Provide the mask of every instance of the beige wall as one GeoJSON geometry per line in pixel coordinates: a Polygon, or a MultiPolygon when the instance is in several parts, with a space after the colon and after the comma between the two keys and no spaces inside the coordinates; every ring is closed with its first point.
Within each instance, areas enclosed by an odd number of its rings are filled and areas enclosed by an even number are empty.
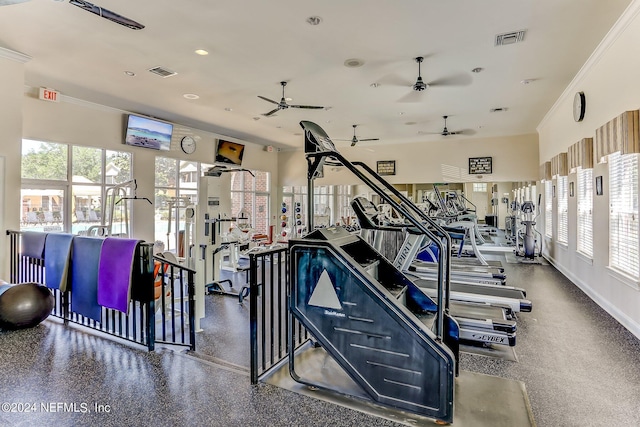
{"type": "MultiPolygon", "coordinates": [[[[456,182],[467,181],[498,182],[536,180],[538,173],[538,142],[537,135],[520,135],[516,136],[495,138],[445,139],[441,141],[395,145],[368,145],[372,152],[363,147],[338,147],[340,153],[349,161],[362,161],[375,169],[377,160],[396,160],[396,175],[385,177],[390,183],[403,183],[456,182]],[[493,157],[493,174],[484,176],[468,175],[468,157],[493,157]]],[[[303,151],[286,151],[280,153],[281,185],[306,185],[306,163],[303,151]]],[[[356,184],[360,182],[344,168],[337,170],[328,166],[325,170],[325,178],[317,181],[319,185],[340,184],[356,184]]]]}
{"type": "MultiPolygon", "coordinates": [[[[567,150],[568,146],[585,137],[593,137],[596,129],[624,111],[640,108],[640,80],[637,73],[640,68],[640,57],[637,52],[640,35],[640,1],[635,0],[600,45],[539,126],[540,146],[540,163],[546,161],[556,154],[567,150]],[[573,97],[576,91],[584,91],[586,98],[586,114],[583,122],[577,124],[572,117],[572,107],[573,97]]],[[[569,198],[569,245],[558,244],[545,238],[545,254],[558,268],[601,306],[636,335],[640,338],[640,285],[637,281],[618,274],[608,267],[608,223],[607,164],[597,164],[592,172],[594,176],[603,176],[604,196],[594,196],[593,220],[594,224],[594,255],[592,260],[577,253],[575,232],[577,220],[575,198],[569,198]]],[[[577,174],[569,174],[569,181],[575,183],[577,174]]],[[[544,230],[543,217],[539,222],[539,229],[544,230]]]]}
{"type": "MultiPolygon", "coordinates": [[[[20,200],[20,161],[21,146],[22,126],[22,104],[23,98],[22,94],[24,77],[24,66],[21,61],[4,57],[2,51],[0,51],[0,110],[0,156],[5,169],[1,181],[5,184],[0,192],[0,246],[0,279],[9,280],[8,265],[9,267],[8,254],[9,242],[4,231],[8,229],[18,230],[19,226],[20,200]]],[[[0,166],[0,174],[3,170],[0,166]]]]}

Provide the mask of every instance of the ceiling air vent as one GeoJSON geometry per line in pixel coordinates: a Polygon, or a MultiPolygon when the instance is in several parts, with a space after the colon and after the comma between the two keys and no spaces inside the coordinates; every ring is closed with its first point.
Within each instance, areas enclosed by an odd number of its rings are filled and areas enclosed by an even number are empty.
{"type": "Polygon", "coordinates": [[[159,67],[154,67],[148,70],[148,71],[164,78],[165,78],[176,75],[178,73],[165,68],[158,66],[159,67]]]}
{"type": "Polygon", "coordinates": [[[510,32],[496,35],[495,46],[499,46],[512,44],[524,41],[524,35],[525,37],[526,30],[519,30],[521,31],[510,32]]]}

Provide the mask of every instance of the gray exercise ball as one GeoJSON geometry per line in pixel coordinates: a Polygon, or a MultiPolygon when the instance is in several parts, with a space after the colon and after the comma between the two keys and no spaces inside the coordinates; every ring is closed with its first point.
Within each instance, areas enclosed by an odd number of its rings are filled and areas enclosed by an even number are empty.
{"type": "Polygon", "coordinates": [[[50,315],[54,306],[54,297],[47,287],[41,285],[36,283],[26,283],[22,284],[12,285],[4,290],[0,295],[0,326],[9,329],[18,329],[36,326],[50,315]]]}

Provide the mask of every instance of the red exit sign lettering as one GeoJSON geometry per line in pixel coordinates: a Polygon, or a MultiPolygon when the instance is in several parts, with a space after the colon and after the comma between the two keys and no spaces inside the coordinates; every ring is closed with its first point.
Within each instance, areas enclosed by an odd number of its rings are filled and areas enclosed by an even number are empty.
{"type": "Polygon", "coordinates": [[[59,102],[59,98],[60,94],[59,92],[51,89],[44,88],[40,88],[39,93],[39,99],[47,101],[55,102],[59,102]]]}

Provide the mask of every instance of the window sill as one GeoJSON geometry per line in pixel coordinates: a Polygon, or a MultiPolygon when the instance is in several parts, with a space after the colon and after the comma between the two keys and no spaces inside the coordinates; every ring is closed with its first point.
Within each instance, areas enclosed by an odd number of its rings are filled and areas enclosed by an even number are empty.
{"type": "Polygon", "coordinates": [[[590,256],[582,252],[578,251],[576,251],[577,258],[583,262],[589,265],[593,265],[593,260],[592,256],[590,256]]]}
{"type": "Polygon", "coordinates": [[[640,291],[640,284],[637,278],[632,277],[627,274],[613,268],[609,266],[610,267],[606,267],[610,276],[615,279],[621,283],[630,287],[635,290],[640,291]]]}

